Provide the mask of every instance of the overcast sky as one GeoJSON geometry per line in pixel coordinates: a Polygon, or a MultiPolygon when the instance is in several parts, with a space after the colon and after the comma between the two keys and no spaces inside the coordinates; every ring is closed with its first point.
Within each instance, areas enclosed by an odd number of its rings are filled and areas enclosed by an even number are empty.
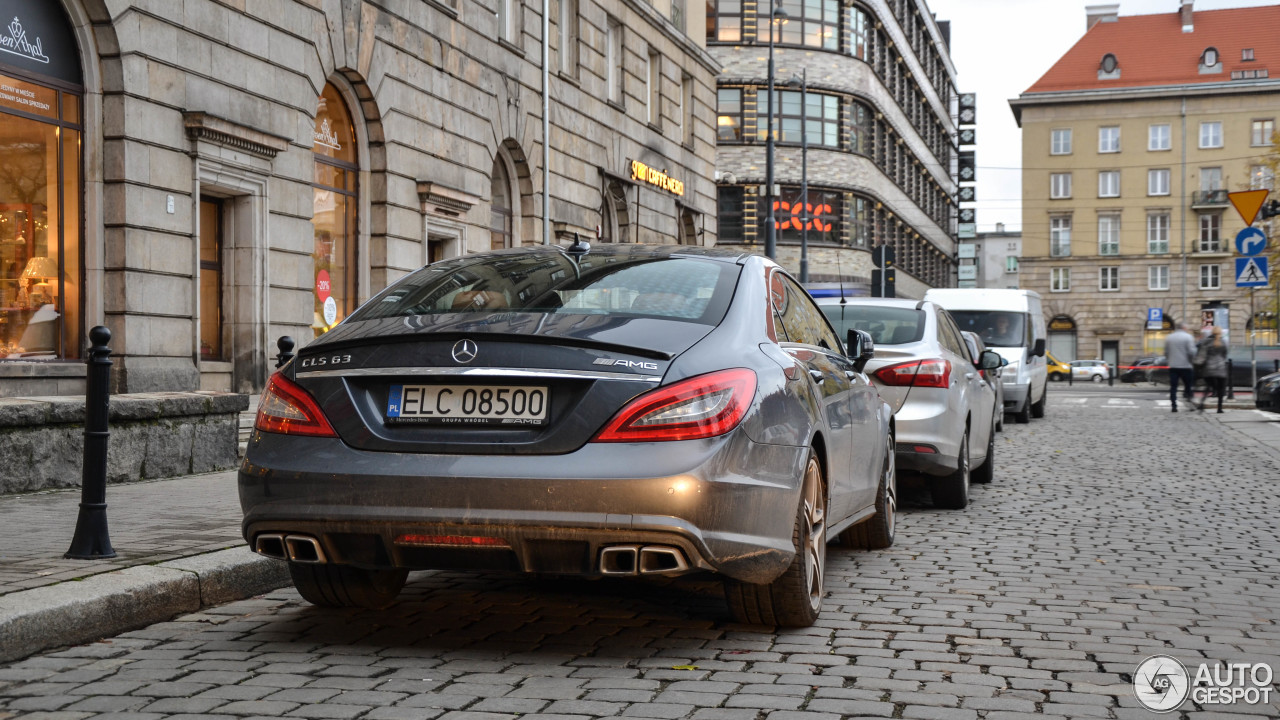
{"type": "MultiPolygon", "coordinates": [[[[958,72],[958,91],[977,93],[976,150],[977,170],[977,231],[993,231],[997,222],[1003,222],[1008,230],[1021,229],[1021,134],[1007,102],[1031,86],[1084,34],[1086,27],[1085,6],[1108,4],[1103,0],[926,0],[937,19],[951,21],[951,54],[958,72]]],[[[1121,16],[1178,12],[1181,0],[1119,0],[1121,16]]],[[[1204,10],[1277,4],[1272,0],[1196,0],[1194,8],[1204,10]]]]}

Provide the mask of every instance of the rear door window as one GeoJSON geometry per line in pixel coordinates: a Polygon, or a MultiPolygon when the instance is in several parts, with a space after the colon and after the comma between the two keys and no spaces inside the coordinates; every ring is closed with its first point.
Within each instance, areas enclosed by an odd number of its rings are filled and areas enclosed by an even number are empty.
{"type": "Polygon", "coordinates": [[[788,341],[823,347],[836,353],[841,353],[842,347],[834,332],[807,293],[788,277],[776,271],[772,274],[771,287],[771,295],[788,341]]]}

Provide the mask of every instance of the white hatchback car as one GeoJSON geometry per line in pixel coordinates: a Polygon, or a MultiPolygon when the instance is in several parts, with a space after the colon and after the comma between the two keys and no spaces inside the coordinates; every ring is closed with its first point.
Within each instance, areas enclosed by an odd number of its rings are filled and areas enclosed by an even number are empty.
{"type": "Polygon", "coordinates": [[[1077,360],[1070,363],[1073,381],[1088,380],[1098,383],[1106,381],[1111,375],[1111,368],[1103,360],[1077,360]]]}
{"type": "Polygon", "coordinates": [[[875,345],[874,355],[864,370],[895,413],[897,468],[919,472],[929,478],[934,504],[956,510],[968,506],[971,482],[990,482],[993,476],[995,435],[997,418],[994,390],[978,370],[992,371],[1001,366],[1001,358],[995,351],[985,351],[976,365],[956,323],[944,309],[932,302],[902,299],[829,297],[816,299],[821,310],[842,337],[854,328],[870,333],[875,345]]]}

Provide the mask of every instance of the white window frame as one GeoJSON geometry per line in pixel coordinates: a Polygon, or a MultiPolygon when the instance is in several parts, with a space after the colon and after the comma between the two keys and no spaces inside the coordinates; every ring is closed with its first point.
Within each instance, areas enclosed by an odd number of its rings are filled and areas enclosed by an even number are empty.
{"type": "Polygon", "coordinates": [[[1148,196],[1170,196],[1171,173],[1170,169],[1150,169],[1148,172],[1148,196]]]}
{"type": "Polygon", "coordinates": [[[1200,170],[1200,191],[1205,192],[1215,190],[1219,190],[1223,188],[1222,171],[1222,167],[1202,167],[1200,170]]]}
{"type": "Polygon", "coordinates": [[[1222,218],[1221,213],[1203,213],[1198,216],[1197,224],[1198,232],[1196,245],[1198,252],[1223,252],[1223,247],[1221,234],[1222,218]]]}
{"type": "Polygon", "coordinates": [[[1073,132],[1071,128],[1060,128],[1056,129],[1051,129],[1051,155],[1068,155],[1072,154],[1072,148],[1073,132]]]}
{"type": "Polygon", "coordinates": [[[1203,264],[1199,266],[1199,289],[1204,290],[1221,289],[1221,267],[1217,264],[1203,264]]]}
{"type": "Polygon", "coordinates": [[[1019,271],[1019,257],[1010,255],[1012,256],[1006,256],[1005,261],[1005,274],[1017,274],[1019,271]]]}
{"type": "Polygon", "coordinates": [[[1119,266],[1103,266],[1099,268],[1099,290],[1105,292],[1115,292],[1119,290],[1119,266]]]}
{"type": "Polygon", "coordinates": [[[1098,173],[1098,197],[1103,198],[1115,198],[1120,197],[1120,170],[1105,170],[1098,173]]]}
{"type": "Polygon", "coordinates": [[[1149,130],[1148,151],[1164,151],[1171,150],[1171,124],[1158,123],[1149,125],[1149,130]]]}
{"type": "Polygon", "coordinates": [[[1098,145],[1099,154],[1120,153],[1120,126],[1099,126],[1098,145]]]}
{"type": "Polygon", "coordinates": [[[1060,267],[1051,268],[1050,289],[1051,292],[1070,292],[1070,268],[1060,267]]]}
{"type": "Polygon", "coordinates": [[[1072,216],[1067,215],[1060,215],[1050,217],[1050,257],[1069,257],[1071,253],[1072,216]]]}
{"type": "Polygon", "coordinates": [[[1274,119],[1256,119],[1251,122],[1251,146],[1258,147],[1271,145],[1271,139],[1274,132],[1274,119]]]}
{"type": "Polygon", "coordinates": [[[1199,142],[1199,148],[1204,149],[1223,148],[1222,121],[1206,121],[1200,123],[1199,142]]]}
{"type": "Polygon", "coordinates": [[[1118,256],[1120,251],[1120,215],[1108,213],[1098,215],[1098,239],[1099,245],[1098,254],[1104,256],[1118,256]]]}
{"type": "Polygon", "coordinates": [[[1148,267],[1148,289],[1152,291],[1169,291],[1169,265],[1156,265],[1148,267]]]}
{"type": "Polygon", "coordinates": [[[1169,254],[1170,212],[1156,212],[1147,214],[1147,254],[1169,254]]]}
{"type": "Polygon", "coordinates": [[[1266,189],[1270,190],[1274,189],[1274,175],[1270,167],[1263,165],[1252,165],[1250,169],[1250,189],[1266,189]]]}
{"type": "Polygon", "coordinates": [[[1072,173],[1068,172],[1064,173],[1050,173],[1050,199],[1070,199],[1072,196],[1072,173]]]}

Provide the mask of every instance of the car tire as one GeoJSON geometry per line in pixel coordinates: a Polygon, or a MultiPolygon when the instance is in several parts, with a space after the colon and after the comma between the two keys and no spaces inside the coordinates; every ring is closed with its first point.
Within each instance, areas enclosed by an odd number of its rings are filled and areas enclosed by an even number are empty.
{"type": "Polygon", "coordinates": [[[730,613],[737,622],[756,625],[788,627],[810,627],[818,617],[825,592],[824,578],[826,554],[826,494],[821,467],[811,449],[805,468],[793,532],[794,558],[782,575],[769,584],[746,583],[732,579],[724,580],[725,597],[730,613]]]}
{"type": "Polygon", "coordinates": [[[996,432],[1003,432],[1005,423],[1005,414],[1002,408],[997,408],[996,411],[997,420],[996,423],[996,432]]]}
{"type": "Polygon", "coordinates": [[[971,482],[979,484],[990,484],[994,478],[994,464],[995,434],[993,430],[988,442],[986,460],[979,466],[971,471],[971,482]]]}
{"type": "Polygon", "coordinates": [[[1049,380],[1056,382],[1062,381],[1064,376],[1061,373],[1056,372],[1049,374],[1049,380]]]}
{"type": "Polygon", "coordinates": [[[863,549],[882,549],[892,546],[895,538],[897,501],[896,468],[896,444],[894,436],[891,431],[887,437],[886,457],[883,466],[875,502],[875,514],[869,519],[843,531],[840,536],[841,543],[847,547],[863,549]]]}
{"type": "Polygon", "coordinates": [[[1100,383],[1104,382],[1106,378],[1100,374],[1094,374],[1091,378],[1092,382],[1096,383],[1100,383]]]}
{"type": "Polygon", "coordinates": [[[935,506],[946,509],[963,509],[968,506],[971,477],[969,442],[970,437],[967,427],[961,439],[957,469],[951,474],[937,480],[932,487],[932,495],[935,506]]]}
{"type": "Polygon", "coordinates": [[[1047,387],[1038,402],[1032,404],[1030,409],[1031,417],[1038,419],[1044,418],[1046,409],[1047,399],[1047,387]]]}
{"type": "Polygon", "coordinates": [[[314,605],[324,607],[354,607],[370,609],[382,609],[392,605],[405,583],[408,571],[403,569],[381,570],[371,570],[339,565],[290,563],[289,571],[295,587],[305,600],[314,605]]]}
{"type": "Polygon", "coordinates": [[[1017,424],[1025,424],[1030,423],[1032,415],[1030,395],[1024,402],[1022,408],[1014,413],[1014,419],[1017,424]]]}

